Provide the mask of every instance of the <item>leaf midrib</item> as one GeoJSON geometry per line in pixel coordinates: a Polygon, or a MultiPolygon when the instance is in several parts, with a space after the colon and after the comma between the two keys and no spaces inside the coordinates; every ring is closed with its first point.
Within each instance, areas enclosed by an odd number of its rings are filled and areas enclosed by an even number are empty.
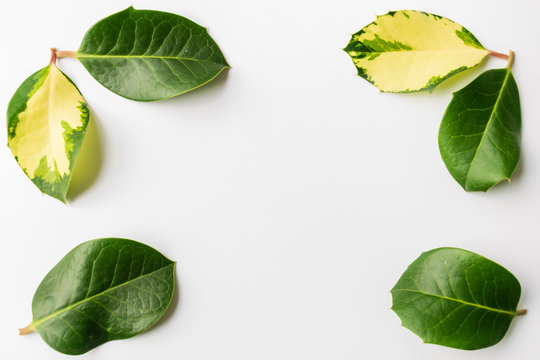
{"type": "MultiPolygon", "coordinates": [[[[53,137],[52,132],[52,124],[53,116],[52,112],[54,95],[53,82],[53,74],[50,73],[52,69],[54,72],[53,66],[57,66],[55,64],[51,64],[48,72],[46,81],[47,81],[49,86],[48,93],[47,106],[48,122],[47,120],[48,127],[49,145],[48,145],[50,153],[54,154],[54,150],[52,148],[52,141],[53,137]]],[[[53,160],[56,165],[56,161],[52,155],[53,160]]],[[[36,168],[33,175],[35,176],[36,168]]]]}
{"type": "Polygon", "coordinates": [[[506,69],[506,74],[498,95],[491,112],[487,123],[484,131],[481,138],[472,160],[471,160],[469,168],[467,169],[467,173],[465,177],[465,187],[468,188],[469,176],[471,170],[479,152],[480,148],[481,148],[489,128],[494,117],[494,115],[497,109],[504,89],[511,72],[509,69],[506,69]]]}
{"type": "Polygon", "coordinates": [[[31,326],[35,329],[40,325],[49,320],[59,315],[76,307],[81,304],[89,301],[110,291],[129,284],[134,281],[151,275],[157,272],[165,269],[170,266],[174,266],[174,262],[166,265],[158,269],[151,272],[135,278],[127,281],[98,293],[70,305],[62,309],[56,311],[50,314],[43,318],[36,321],[32,321],[31,326]]]}
{"type": "Polygon", "coordinates": [[[428,296],[439,298],[445,300],[457,302],[466,305],[480,308],[485,310],[490,311],[501,313],[514,317],[516,316],[516,312],[493,308],[491,307],[458,299],[436,294],[427,293],[420,290],[408,289],[394,289],[391,291],[404,291],[417,293],[428,296]]]}
{"type": "Polygon", "coordinates": [[[171,56],[144,55],[99,55],[80,53],[77,52],[76,55],[77,58],[102,58],[106,59],[107,58],[135,58],[135,59],[139,58],[160,59],[166,59],[184,61],[192,61],[212,63],[220,65],[224,65],[224,64],[213,61],[199,59],[193,58],[187,58],[171,56]]]}
{"type": "Polygon", "coordinates": [[[404,49],[396,50],[374,51],[353,51],[357,53],[374,54],[393,53],[400,52],[475,52],[479,51],[484,52],[486,53],[486,57],[489,52],[487,49],[474,48],[468,49],[452,48],[448,48],[450,49],[428,49],[424,50],[418,49],[404,49]]]}

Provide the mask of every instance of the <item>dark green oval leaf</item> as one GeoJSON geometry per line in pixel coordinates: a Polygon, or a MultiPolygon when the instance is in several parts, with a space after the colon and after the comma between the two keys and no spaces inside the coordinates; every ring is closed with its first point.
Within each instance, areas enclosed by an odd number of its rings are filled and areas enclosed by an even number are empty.
{"type": "Polygon", "coordinates": [[[48,345],[60,352],[73,355],[82,354],[108,341],[129,338],[149,329],[164,313],[171,302],[174,290],[174,263],[149,246],[128,239],[106,238],[86,242],[73,249],[49,272],[38,287],[32,302],[33,322],[26,328],[21,330],[21,335],[36,330],[48,345]]]}
{"type": "Polygon", "coordinates": [[[520,141],[521,121],[520,102],[518,88],[510,70],[506,68],[486,71],[468,85],[454,94],[453,98],[444,115],[439,132],[439,146],[442,157],[450,173],[466,191],[486,191],[491,187],[505,179],[509,180],[519,160],[520,154],[520,141]]]}
{"type": "Polygon", "coordinates": [[[392,290],[393,304],[392,308],[401,319],[403,325],[419,336],[426,342],[456,348],[470,350],[487,347],[495,344],[502,339],[515,316],[521,314],[517,309],[521,293],[520,283],[509,271],[492,261],[469,251],[453,248],[439,248],[424,253],[409,266],[392,290]]]}
{"type": "Polygon", "coordinates": [[[7,112],[8,144],[15,158],[22,169],[35,185],[43,192],[65,203],[75,161],[83,141],[89,119],[89,109],[84,99],[72,81],[54,65],[54,56],[50,65],[38,71],[25,80],[17,90],[10,101],[7,112]]]}
{"type": "Polygon", "coordinates": [[[76,55],[93,77],[108,89],[124,97],[139,101],[152,101],[166,99],[187,92],[203,85],[215,78],[223,70],[229,67],[220,49],[208,34],[206,29],[179,15],[164,12],[147,10],[136,10],[131,7],[125,10],[110,16],[96,23],[86,34],[76,55]]]}

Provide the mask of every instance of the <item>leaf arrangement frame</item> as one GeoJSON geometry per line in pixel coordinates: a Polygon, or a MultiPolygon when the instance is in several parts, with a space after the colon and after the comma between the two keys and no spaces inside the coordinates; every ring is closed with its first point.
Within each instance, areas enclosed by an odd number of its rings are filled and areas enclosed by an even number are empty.
{"type": "Polygon", "coordinates": [[[344,50],[350,55],[359,75],[384,92],[409,93],[423,91],[432,92],[437,85],[458,73],[478,65],[489,55],[509,60],[505,69],[488,70],[464,88],[455,93],[443,117],[439,131],[439,147],[442,159],[451,175],[467,191],[485,191],[504,180],[509,180],[519,161],[520,153],[521,119],[519,92],[511,70],[515,56],[511,50],[509,56],[488,50],[464,27],[441,16],[413,10],[401,10],[378,16],[375,21],[354,34],[344,50]]]}
{"type": "MultiPolygon", "coordinates": [[[[65,203],[75,161],[82,144],[90,117],[89,107],[74,83],[56,65],[58,57],[75,57],[101,85],[121,96],[136,101],[156,101],[170,98],[195,89],[211,81],[229,66],[220,49],[204,28],[176,14],[129,8],[100,21],[88,30],[78,51],[59,51],[51,49],[51,64],[28,77],[13,95],[7,111],[8,144],[20,167],[41,191],[65,203]]],[[[489,55],[509,60],[506,68],[486,71],[454,95],[443,117],[439,132],[439,149],[449,172],[466,191],[485,191],[503,180],[509,180],[519,160],[520,150],[521,114],[518,89],[512,74],[513,52],[508,56],[488,50],[464,27],[441,16],[410,10],[401,10],[382,15],[354,35],[345,50],[352,58],[359,75],[384,92],[408,93],[422,91],[432,92],[441,82],[460,72],[478,65],[489,55]]],[[[175,285],[175,263],[151,247],[128,239],[106,238],[88,241],[74,248],[46,275],[36,291],[32,303],[33,321],[19,332],[23,335],[36,330],[48,345],[64,354],[79,355],[109,341],[128,338],[146,331],[162,317],[172,301],[175,285]]],[[[478,349],[494,345],[503,338],[514,318],[527,312],[517,308],[521,294],[521,286],[516,278],[505,268],[477,254],[457,248],[439,248],[424,253],[409,266],[392,290],[393,309],[407,327],[426,342],[467,350],[478,349]]]]}
{"type": "Polygon", "coordinates": [[[8,145],[19,165],[40,191],[65,203],[74,165],[83,140],[90,116],[88,106],[75,84],[55,65],[58,57],[72,57],[78,59],[95,79],[106,88],[125,98],[138,101],[155,101],[167,99],[193,90],[211,81],[229,66],[217,44],[208,34],[207,29],[179,15],[154,10],[138,10],[131,7],[98,21],[86,32],[78,51],[52,51],[50,64],[25,80],[12,97],[7,111],[8,145]]]}

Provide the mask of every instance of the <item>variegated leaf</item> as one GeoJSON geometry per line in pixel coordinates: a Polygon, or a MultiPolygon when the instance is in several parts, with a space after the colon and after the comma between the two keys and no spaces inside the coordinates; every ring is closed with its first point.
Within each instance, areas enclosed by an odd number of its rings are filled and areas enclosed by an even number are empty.
{"type": "Polygon", "coordinates": [[[89,117],[89,110],[85,101],[79,91],[67,76],[60,71],[55,64],[54,55],[50,65],[38,71],[25,80],[17,90],[9,103],[7,116],[8,136],[8,144],[16,160],[27,175],[41,191],[61,201],[65,202],[73,167],[84,137],[89,117]]]}
{"type": "Polygon", "coordinates": [[[366,79],[384,92],[413,92],[426,90],[431,92],[439,84],[450,76],[479,64],[490,51],[485,49],[473,35],[462,26],[446,18],[428,13],[410,10],[388,12],[353,35],[348,45],[344,50],[349,54],[358,70],[358,75],[366,79]]]}

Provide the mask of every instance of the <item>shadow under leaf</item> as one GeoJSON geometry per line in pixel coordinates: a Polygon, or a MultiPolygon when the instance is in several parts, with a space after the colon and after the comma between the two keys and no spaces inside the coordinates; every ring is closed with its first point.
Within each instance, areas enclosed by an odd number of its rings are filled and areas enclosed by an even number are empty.
{"type": "Polygon", "coordinates": [[[163,101],[170,102],[177,102],[192,101],[196,98],[205,98],[223,90],[231,69],[225,69],[213,79],[207,83],[197,88],[187,92],[173,97],[163,101]]]}
{"type": "Polygon", "coordinates": [[[67,199],[71,201],[87,189],[96,181],[103,163],[103,145],[99,135],[99,128],[93,111],[90,111],[90,117],[86,132],[85,137],[75,163],[71,181],[67,196],[67,199]]]}
{"type": "Polygon", "coordinates": [[[457,74],[453,75],[444,81],[438,86],[434,90],[432,95],[436,96],[440,95],[444,96],[449,93],[451,94],[457,91],[466,86],[475,79],[481,74],[486,71],[486,66],[487,60],[483,59],[479,64],[471,68],[461,71],[457,74]]]}

